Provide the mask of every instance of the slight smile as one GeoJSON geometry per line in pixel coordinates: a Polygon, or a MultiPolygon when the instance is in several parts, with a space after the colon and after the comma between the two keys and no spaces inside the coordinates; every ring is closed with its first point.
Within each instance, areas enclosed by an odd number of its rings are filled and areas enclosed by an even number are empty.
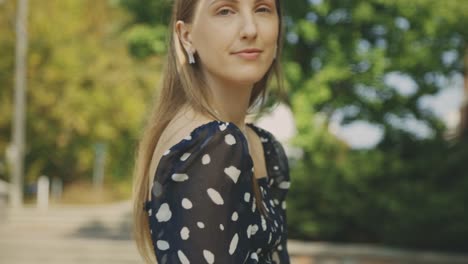
{"type": "Polygon", "coordinates": [[[253,60],[257,59],[260,54],[263,51],[259,49],[250,48],[252,49],[246,49],[236,52],[235,52],[232,54],[237,55],[242,58],[249,60],[253,60]]]}

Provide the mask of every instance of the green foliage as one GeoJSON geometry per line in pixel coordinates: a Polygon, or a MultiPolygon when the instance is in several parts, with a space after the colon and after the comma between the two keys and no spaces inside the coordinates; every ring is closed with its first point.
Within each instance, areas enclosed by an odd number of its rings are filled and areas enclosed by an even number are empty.
{"type": "Polygon", "coordinates": [[[130,52],[135,58],[142,59],[146,58],[153,55],[160,55],[166,53],[166,42],[165,35],[167,30],[165,26],[160,25],[156,27],[152,27],[145,25],[135,25],[128,30],[127,35],[127,40],[130,52]]]}
{"type": "Polygon", "coordinates": [[[446,88],[445,83],[436,81],[440,76],[449,77],[455,74],[463,74],[462,62],[467,43],[466,14],[468,3],[456,1],[392,1],[376,0],[368,1],[325,0],[312,3],[305,0],[287,6],[289,40],[286,46],[285,70],[289,85],[291,100],[299,132],[294,143],[304,150],[304,157],[292,170],[292,186],[288,203],[291,236],[304,239],[350,242],[373,242],[405,247],[459,251],[465,251],[468,245],[464,239],[468,233],[464,224],[468,219],[468,214],[462,209],[468,198],[464,191],[468,186],[466,178],[466,142],[444,140],[445,127],[433,113],[419,106],[420,99],[446,88]],[[328,121],[334,112],[341,109],[345,110],[343,124],[363,119],[384,129],[383,139],[374,150],[350,150],[328,133],[328,121]],[[412,118],[425,123],[432,132],[432,136],[425,139],[394,125],[391,117],[412,118]],[[384,81],[385,74],[394,73],[411,78],[417,84],[414,93],[403,94],[384,81]],[[452,62],[444,63],[443,57],[449,51],[458,55],[452,62]]]}
{"type": "MultiPolygon", "coordinates": [[[[95,154],[94,147],[96,143],[104,143],[107,147],[107,155],[105,169],[105,181],[129,181],[134,159],[134,149],[147,107],[154,95],[154,88],[157,82],[159,65],[158,60],[147,60],[144,65],[133,61],[127,52],[126,42],[121,35],[121,29],[128,16],[119,9],[110,6],[104,1],[66,0],[68,1],[52,1],[46,5],[37,1],[30,2],[29,31],[27,110],[26,184],[33,184],[41,174],[63,179],[66,183],[78,180],[90,180],[93,170],[95,154]]],[[[2,155],[9,140],[12,114],[12,98],[14,69],[13,58],[14,39],[11,24],[14,18],[14,7],[10,1],[3,4],[0,14],[1,20],[9,20],[9,24],[2,21],[0,29],[1,45],[6,49],[1,49],[1,76],[0,104],[4,111],[0,118],[0,147],[2,155]]]]}
{"type": "Polygon", "coordinates": [[[167,0],[160,0],[156,1],[150,0],[117,0],[117,2],[120,6],[129,11],[132,16],[131,22],[126,26],[126,38],[129,50],[133,57],[141,59],[156,55],[156,56],[164,54],[166,50],[167,34],[167,26],[169,23],[171,13],[170,8],[173,1],[167,0]]]}

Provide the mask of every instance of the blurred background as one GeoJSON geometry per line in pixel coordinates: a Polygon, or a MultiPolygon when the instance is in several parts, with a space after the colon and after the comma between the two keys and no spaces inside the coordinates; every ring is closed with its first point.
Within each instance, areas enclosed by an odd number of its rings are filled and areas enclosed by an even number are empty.
{"type": "MultiPolygon", "coordinates": [[[[271,131],[284,145],[290,160],[291,182],[287,203],[288,211],[289,248],[293,263],[468,263],[468,34],[468,0],[284,0],[286,37],[282,62],[287,89],[280,91],[273,84],[267,111],[255,120],[258,125],[271,131]]],[[[167,0],[0,0],[0,263],[141,263],[131,236],[131,199],[132,171],[136,145],[149,110],[157,94],[165,51],[171,1],[167,0]]]]}

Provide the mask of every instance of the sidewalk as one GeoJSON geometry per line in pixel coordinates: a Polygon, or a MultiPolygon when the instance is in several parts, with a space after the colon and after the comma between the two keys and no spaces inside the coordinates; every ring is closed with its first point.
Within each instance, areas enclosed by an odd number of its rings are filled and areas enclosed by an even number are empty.
{"type": "MultiPolygon", "coordinates": [[[[138,253],[134,242],[131,237],[131,201],[125,201],[107,205],[83,206],[54,206],[45,211],[40,211],[33,207],[26,206],[23,210],[2,209],[4,217],[0,219],[0,263],[15,264],[120,264],[143,263],[138,253]]],[[[431,252],[419,252],[364,245],[347,245],[289,240],[288,247],[292,264],[460,264],[468,264],[468,256],[439,254],[431,252]]]]}

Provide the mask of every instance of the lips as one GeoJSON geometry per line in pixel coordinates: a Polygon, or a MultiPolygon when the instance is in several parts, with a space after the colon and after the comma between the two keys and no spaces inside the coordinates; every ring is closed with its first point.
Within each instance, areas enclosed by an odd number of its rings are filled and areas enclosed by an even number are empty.
{"type": "Polygon", "coordinates": [[[254,48],[247,48],[249,49],[244,49],[236,52],[232,54],[239,56],[237,57],[239,57],[246,60],[253,61],[257,59],[262,51],[262,50],[254,48]]]}
{"type": "Polygon", "coordinates": [[[234,54],[245,53],[261,53],[262,51],[262,50],[254,48],[247,48],[249,49],[245,49],[235,52],[234,53],[234,54]]]}

